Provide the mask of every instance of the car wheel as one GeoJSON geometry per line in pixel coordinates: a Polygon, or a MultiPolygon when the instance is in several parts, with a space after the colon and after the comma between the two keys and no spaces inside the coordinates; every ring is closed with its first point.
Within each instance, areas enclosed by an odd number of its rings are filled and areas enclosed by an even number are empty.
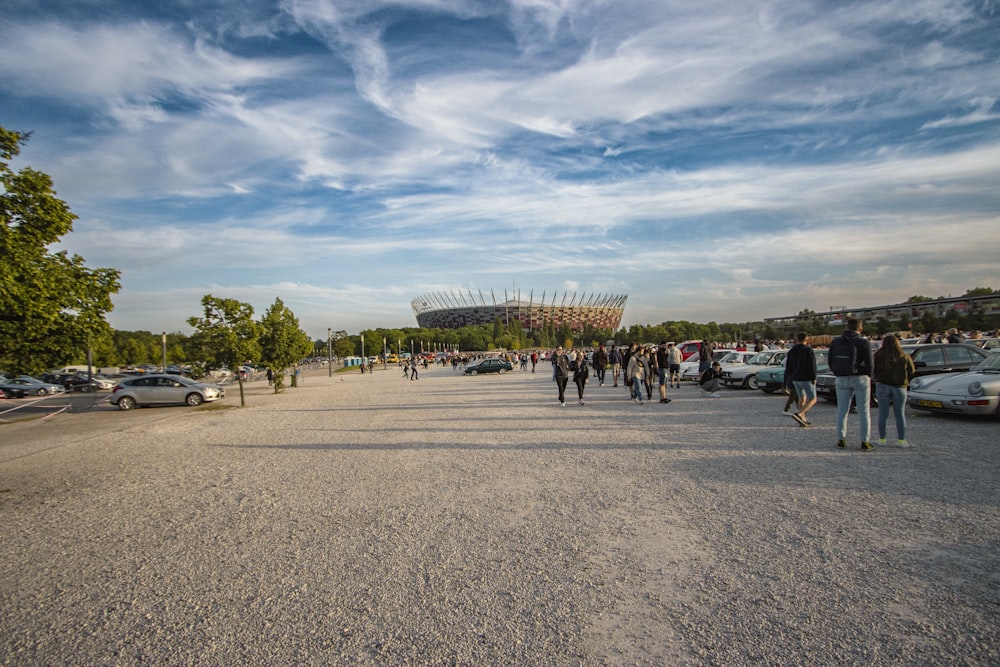
{"type": "Polygon", "coordinates": [[[204,400],[201,394],[197,393],[190,393],[186,398],[186,404],[193,407],[200,405],[204,400]]]}
{"type": "Polygon", "coordinates": [[[744,387],[754,390],[758,389],[758,385],[757,378],[755,374],[754,374],[747,377],[744,382],[744,387]]]}
{"type": "Polygon", "coordinates": [[[503,374],[507,372],[507,369],[505,368],[500,368],[498,372],[500,373],[498,374],[503,374]]]}
{"type": "Polygon", "coordinates": [[[39,388],[36,392],[37,397],[38,396],[44,396],[48,394],[48,391],[44,388],[39,388]]]}
{"type": "Polygon", "coordinates": [[[132,397],[128,396],[123,396],[118,399],[117,405],[119,409],[124,411],[133,409],[136,405],[135,401],[132,397]]]}
{"type": "Polygon", "coordinates": [[[474,376],[478,375],[478,371],[474,370],[471,370],[469,374],[473,376],[474,376]]]}

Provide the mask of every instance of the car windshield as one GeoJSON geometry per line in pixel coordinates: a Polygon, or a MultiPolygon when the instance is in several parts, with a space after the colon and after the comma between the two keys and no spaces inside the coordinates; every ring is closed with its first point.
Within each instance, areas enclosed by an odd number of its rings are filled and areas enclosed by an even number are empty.
{"type": "Polygon", "coordinates": [[[774,356],[775,352],[773,351],[767,351],[758,353],[752,357],[746,362],[749,364],[755,364],[766,365],[770,359],[774,356]]]}
{"type": "Polygon", "coordinates": [[[992,354],[974,366],[971,370],[982,372],[1000,372],[1000,354],[992,354]]]}

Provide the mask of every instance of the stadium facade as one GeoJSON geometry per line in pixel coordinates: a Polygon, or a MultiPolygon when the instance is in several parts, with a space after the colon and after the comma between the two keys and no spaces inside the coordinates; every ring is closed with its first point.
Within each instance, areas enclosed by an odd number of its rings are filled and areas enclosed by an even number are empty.
{"type": "Polygon", "coordinates": [[[517,320],[525,331],[540,331],[550,324],[556,329],[566,324],[574,331],[582,330],[588,324],[596,328],[617,330],[621,323],[627,296],[595,293],[586,294],[546,292],[536,299],[533,291],[524,299],[520,291],[509,296],[505,289],[502,300],[492,289],[487,295],[480,290],[430,292],[412,300],[411,304],[419,326],[427,328],[457,328],[470,325],[493,324],[498,318],[505,326],[517,320]]]}

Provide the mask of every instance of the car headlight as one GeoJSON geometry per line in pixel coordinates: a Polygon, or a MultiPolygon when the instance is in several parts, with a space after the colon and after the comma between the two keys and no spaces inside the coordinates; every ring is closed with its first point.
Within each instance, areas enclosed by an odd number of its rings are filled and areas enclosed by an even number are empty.
{"type": "Polygon", "coordinates": [[[967,390],[969,395],[981,395],[983,392],[983,388],[981,382],[975,381],[970,383],[967,390]]]}
{"type": "Polygon", "coordinates": [[[910,381],[909,388],[912,389],[917,389],[922,386],[923,382],[921,378],[916,378],[910,381]]]}

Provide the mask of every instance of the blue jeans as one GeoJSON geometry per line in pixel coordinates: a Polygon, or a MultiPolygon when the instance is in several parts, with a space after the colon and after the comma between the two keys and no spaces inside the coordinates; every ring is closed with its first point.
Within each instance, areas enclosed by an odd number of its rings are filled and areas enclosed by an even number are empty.
{"type": "Polygon", "coordinates": [[[632,383],[631,391],[633,399],[643,400],[644,381],[642,377],[637,375],[631,377],[632,383]]]}
{"type": "Polygon", "coordinates": [[[885,439],[889,410],[891,405],[894,415],[898,439],[905,440],[906,436],[906,421],[904,411],[907,393],[906,387],[898,387],[881,383],[876,383],[876,397],[878,401],[878,431],[880,439],[885,439]]]}
{"type": "Polygon", "coordinates": [[[871,389],[870,378],[866,375],[856,375],[852,376],[840,376],[836,377],[837,414],[836,420],[838,439],[847,440],[847,422],[852,399],[855,400],[860,422],[860,435],[863,442],[870,442],[870,405],[871,389]]]}

